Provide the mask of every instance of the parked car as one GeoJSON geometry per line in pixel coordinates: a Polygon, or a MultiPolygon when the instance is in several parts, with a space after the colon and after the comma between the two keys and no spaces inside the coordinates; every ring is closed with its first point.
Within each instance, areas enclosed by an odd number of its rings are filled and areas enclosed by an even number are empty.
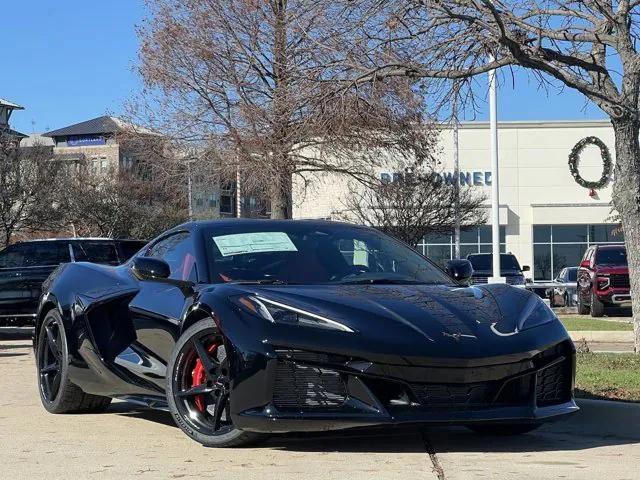
{"type": "MultiPolygon", "coordinates": [[[[530,270],[529,266],[525,266],[521,267],[515,255],[508,253],[500,253],[500,275],[506,279],[506,283],[523,288],[525,285],[525,278],[523,273],[530,270]]],[[[490,253],[481,253],[477,254],[469,254],[467,258],[471,263],[473,267],[472,284],[484,284],[488,282],[488,278],[492,276],[492,259],[493,255],[490,253]]]]}
{"type": "Polygon", "coordinates": [[[549,298],[552,307],[564,307],[575,306],[577,302],[577,289],[576,291],[577,281],[578,267],[567,267],[562,269],[553,281],[558,285],[548,290],[547,298],[549,298]],[[571,288],[566,285],[571,283],[571,288]]]}
{"type": "Polygon", "coordinates": [[[373,228],[324,221],[230,220],[185,223],[159,236],[124,265],[115,267],[73,262],[58,268],[46,281],[38,313],[34,342],[40,397],[45,410],[55,413],[103,411],[114,397],[168,410],[185,434],[206,446],[240,446],[273,432],[320,431],[389,424],[413,423],[466,425],[479,432],[512,435],[533,430],[545,421],[576,411],[572,387],[575,368],[575,348],[560,321],[537,295],[503,284],[464,287],[472,271],[468,260],[450,261],[447,274],[413,249],[373,228]]]}
{"type": "Polygon", "coordinates": [[[629,275],[626,248],[621,245],[596,245],[587,249],[580,264],[577,277],[578,303],[578,313],[583,314],[590,313],[592,317],[602,317],[611,307],[631,307],[631,301],[629,275]]]}
{"type": "Polygon", "coordinates": [[[42,283],[61,263],[84,261],[113,265],[121,264],[135,254],[146,243],[138,240],[118,240],[91,238],[73,238],[71,239],[58,239],[25,241],[11,245],[0,251],[0,322],[13,324],[32,323],[36,312],[42,283]]]}

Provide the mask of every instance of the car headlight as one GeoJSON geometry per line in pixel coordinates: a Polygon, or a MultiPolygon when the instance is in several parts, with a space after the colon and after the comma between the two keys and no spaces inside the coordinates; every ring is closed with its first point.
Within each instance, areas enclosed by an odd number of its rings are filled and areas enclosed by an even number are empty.
{"type": "Polygon", "coordinates": [[[555,314],[551,309],[541,298],[536,295],[532,295],[523,309],[518,324],[518,330],[521,331],[558,320],[555,314]]]}
{"type": "Polygon", "coordinates": [[[331,319],[269,299],[255,295],[248,295],[231,298],[232,302],[247,312],[262,318],[273,323],[303,326],[342,331],[353,333],[354,331],[346,325],[331,319]]]}

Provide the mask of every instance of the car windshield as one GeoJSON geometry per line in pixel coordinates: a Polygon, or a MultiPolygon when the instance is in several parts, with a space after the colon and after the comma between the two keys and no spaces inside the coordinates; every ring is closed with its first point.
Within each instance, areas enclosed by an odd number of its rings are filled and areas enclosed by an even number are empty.
{"type": "MultiPolygon", "coordinates": [[[[475,255],[468,255],[467,259],[471,262],[474,270],[492,270],[492,254],[479,254],[475,255]]],[[[501,270],[521,270],[520,266],[515,256],[510,254],[500,254],[500,266],[501,270]]]]}
{"type": "Polygon", "coordinates": [[[597,250],[596,259],[596,265],[603,265],[627,266],[627,254],[625,248],[609,248],[603,249],[601,248],[597,250]]]}
{"type": "Polygon", "coordinates": [[[451,279],[438,268],[409,247],[375,230],[340,224],[323,224],[300,222],[278,222],[271,225],[264,223],[250,225],[242,224],[212,228],[205,232],[212,282],[238,282],[280,284],[436,284],[452,283],[451,279]]]}

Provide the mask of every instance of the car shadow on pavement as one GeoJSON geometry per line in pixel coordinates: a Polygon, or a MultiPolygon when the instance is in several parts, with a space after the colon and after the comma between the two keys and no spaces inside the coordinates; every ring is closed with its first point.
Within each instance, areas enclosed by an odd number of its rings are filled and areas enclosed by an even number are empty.
{"type": "MultiPolygon", "coordinates": [[[[502,436],[480,435],[462,427],[435,427],[413,426],[376,427],[329,432],[278,434],[269,436],[254,448],[280,450],[296,452],[411,453],[423,453],[432,449],[439,453],[452,452],[473,452],[518,453],[556,451],[585,450],[599,447],[632,444],[640,444],[640,404],[586,400],[580,400],[581,411],[566,420],[546,424],[534,432],[516,436],[502,436]]],[[[169,412],[142,409],[132,409],[131,404],[117,402],[113,404],[107,412],[156,422],[175,427],[169,412]]]]}

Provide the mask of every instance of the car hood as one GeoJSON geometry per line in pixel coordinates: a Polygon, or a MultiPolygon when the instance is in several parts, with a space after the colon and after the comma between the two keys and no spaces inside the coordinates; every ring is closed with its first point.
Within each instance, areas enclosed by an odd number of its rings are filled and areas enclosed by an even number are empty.
{"type": "Polygon", "coordinates": [[[628,266],[602,265],[598,265],[595,269],[595,273],[601,275],[622,274],[628,274],[628,266]]]}
{"type": "Polygon", "coordinates": [[[446,285],[378,285],[336,286],[284,286],[247,288],[254,294],[340,322],[361,335],[368,336],[369,342],[378,342],[400,346],[407,345],[407,338],[420,340],[411,344],[451,344],[452,340],[458,343],[469,341],[492,342],[499,338],[517,336],[524,315],[528,315],[541,300],[530,292],[503,284],[493,284],[480,287],[465,287],[446,285]]]}
{"type": "MultiPolygon", "coordinates": [[[[523,276],[522,272],[518,270],[503,270],[499,273],[504,277],[511,276],[523,276]]],[[[475,277],[481,276],[482,277],[488,276],[492,276],[493,274],[492,270],[474,270],[473,275],[475,277]]]]}

